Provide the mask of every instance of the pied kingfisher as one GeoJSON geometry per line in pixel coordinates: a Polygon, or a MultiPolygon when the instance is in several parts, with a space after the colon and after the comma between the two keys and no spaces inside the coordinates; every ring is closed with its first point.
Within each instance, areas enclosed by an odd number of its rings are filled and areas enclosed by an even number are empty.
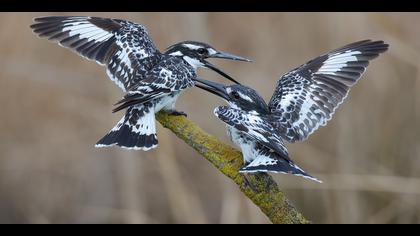
{"type": "Polygon", "coordinates": [[[169,47],[165,53],[161,53],[155,46],[148,34],[147,30],[144,26],[124,20],[84,16],[62,17],[42,17],[33,19],[36,23],[30,26],[35,34],[42,38],[57,42],[62,46],[70,49],[87,59],[95,61],[106,68],[107,75],[114,82],[127,94],[118,104],[122,104],[113,111],[128,108],[124,116],[112,130],[97,143],[95,147],[106,147],[116,145],[127,149],[142,150],[149,150],[156,147],[158,143],[155,125],[155,113],[162,109],[174,115],[187,115],[175,110],[175,103],[180,94],[186,89],[194,86],[197,68],[208,68],[236,83],[235,80],[204,59],[211,58],[219,58],[242,61],[251,61],[247,59],[219,51],[207,44],[193,41],[180,42],[169,47]]]}
{"type": "Polygon", "coordinates": [[[214,111],[215,115],[221,120],[227,124],[227,132],[233,142],[242,149],[244,165],[239,172],[266,172],[289,173],[316,181],[322,182],[308,174],[296,165],[289,157],[288,151],[284,144],[283,139],[291,143],[304,140],[318,128],[325,125],[330,120],[336,109],[346,97],[350,89],[361,77],[371,60],[388,49],[388,45],[381,41],[364,40],[343,47],[318,57],[287,73],[281,77],[268,106],[255,90],[241,85],[224,86],[210,81],[200,80],[197,86],[219,96],[228,102],[229,106],[219,106],[214,111]]]}

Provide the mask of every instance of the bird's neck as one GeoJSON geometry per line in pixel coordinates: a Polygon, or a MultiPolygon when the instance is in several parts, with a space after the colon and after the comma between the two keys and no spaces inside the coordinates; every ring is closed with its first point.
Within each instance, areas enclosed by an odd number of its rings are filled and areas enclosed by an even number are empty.
{"type": "Polygon", "coordinates": [[[167,52],[164,54],[171,56],[177,57],[180,58],[186,63],[196,70],[201,67],[203,67],[203,64],[199,59],[191,57],[182,53],[181,51],[174,51],[172,52],[167,52]]]}
{"type": "Polygon", "coordinates": [[[190,56],[185,55],[181,57],[183,58],[182,59],[188,64],[196,70],[199,68],[204,66],[202,62],[199,60],[195,58],[190,57],[190,56]]]}

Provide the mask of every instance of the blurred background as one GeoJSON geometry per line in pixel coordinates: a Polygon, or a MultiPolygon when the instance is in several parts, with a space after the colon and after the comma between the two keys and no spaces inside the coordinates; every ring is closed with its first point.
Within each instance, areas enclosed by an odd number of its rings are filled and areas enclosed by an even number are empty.
{"type": "MultiPolygon", "coordinates": [[[[254,59],[254,64],[212,60],[214,63],[240,81],[258,90],[263,97],[268,101],[280,75],[321,54],[358,40],[367,39],[383,40],[390,44],[390,50],[372,62],[362,80],[354,86],[347,99],[326,127],[319,129],[307,141],[288,145],[291,157],[305,170],[324,181],[321,185],[293,176],[278,174],[273,176],[292,203],[309,219],[315,223],[420,223],[420,71],[420,28],[414,25],[420,18],[419,13],[136,13],[0,13],[0,210],[0,223],[269,223],[268,219],[239,190],[237,186],[168,130],[158,125],[159,148],[148,152],[126,151],[117,148],[97,149],[93,145],[115,125],[123,113],[111,114],[112,105],[124,95],[107,77],[104,68],[54,44],[33,35],[29,27],[34,16],[61,15],[87,15],[127,19],[145,25],[156,44],[161,50],[174,43],[184,40],[195,40],[207,42],[219,49],[254,59]]],[[[223,124],[212,114],[214,107],[223,103],[220,99],[196,89],[191,89],[180,98],[177,109],[188,112],[190,118],[210,133],[229,143],[223,124]]],[[[213,72],[200,71],[201,77],[219,82],[226,82],[213,72]]]]}

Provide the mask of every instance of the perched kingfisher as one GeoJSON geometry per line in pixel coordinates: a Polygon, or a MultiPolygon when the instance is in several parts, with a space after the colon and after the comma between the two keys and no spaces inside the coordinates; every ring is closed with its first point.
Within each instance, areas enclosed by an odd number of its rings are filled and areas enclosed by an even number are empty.
{"type": "Polygon", "coordinates": [[[343,47],[318,57],[287,73],[280,78],[270,102],[267,104],[255,90],[242,85],[225,86],[220,84],[204,80],[198,81],[197,86],[205,90],[217,95],[226,100],[229,106],[219,106],[214,111],[215,115],[221,120],[227,124],[227,132],[233,142],[242,149],[244,164],[239,172],[265,172],[288,173],[321,182],[298,167],[290,158],[286,147],[282,141],[294,142],[304,140],[321,126],[325,125],[330,120],[336,109],[346,97],[350,89],[361,77],[371,60],[388,49],[388,45],[381,41],[364,40],[343,47]]]}
{"type": "Polygon", "coordinates": [[[211,58],[218,58],[242,61],[249,61],[251,60],[220,51],[205,43],[190,41],[181,42],[170,46],[163,54],[156,48],[144,26],[125,20],[84,16],[60,17],[42,17],[33,19],[36,23],[30,26],[35,34],[42,38],[57,42],[62,46],[70,49],[87,59],[95,61],[99,64],[106,67],[106,71],[110,79],[118,85],[123,91],[127,93],[114,112],[127,108],[125,115],[112,130],[97,143],[95,147],[106,147],[116,145],[127,149],[142,150],[149,150],[156,147],[158,143],[155,124],[155,113],[161,110],[166,111],[174,115],[187,115],[175,110],[175,102],[183,91],[194,86],[196,77],[196,70],[201,67],[208,68],[236,83],[234,79],[204,59],[211,58]]]}

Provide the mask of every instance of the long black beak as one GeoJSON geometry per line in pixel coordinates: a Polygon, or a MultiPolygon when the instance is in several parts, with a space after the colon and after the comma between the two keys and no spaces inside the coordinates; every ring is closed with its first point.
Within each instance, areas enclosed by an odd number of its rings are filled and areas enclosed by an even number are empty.
{"type": "MultiPolygon", "coordinates": [[[[227,52],[217,51],[218,52],[214,54],[209,56],[208,58],[215,58],[231,60],[238,61],[253,62],[249,59],[245,58],[228,53],[227,52]]],[[[237,84],[241,84],[240,83],[227,74],[222,71],[207,61],[203,60],[205,61],[203,62],[206,67],[214,71],[233,82],[237,84]]]]}
{"type": "Polygon", "coordinates": [[[203,63],[205,67],[210,69],[214,71],[224,77],[233,82],[237,84],[241,84],[240,83],[224,72],[219,69],[218,68],[207,61],[205,60],[203,60],[203,63]]]}
{"type": "Polygon", "coordinates": [[[217,53],[210,56],[209,58],[216,58],[232,60],[239,61],[252,62],[252,60],[238,56],[225,52],[219,51],[217,53]]]}
{"type": "Polygon", "coordinates": [[[196,84],[197,87],[216,95],[226,100],[229,100],[229,97],[224,86],[220,84],[213,82],[196,78],[195,81],[199,83],[196,84]]]}

